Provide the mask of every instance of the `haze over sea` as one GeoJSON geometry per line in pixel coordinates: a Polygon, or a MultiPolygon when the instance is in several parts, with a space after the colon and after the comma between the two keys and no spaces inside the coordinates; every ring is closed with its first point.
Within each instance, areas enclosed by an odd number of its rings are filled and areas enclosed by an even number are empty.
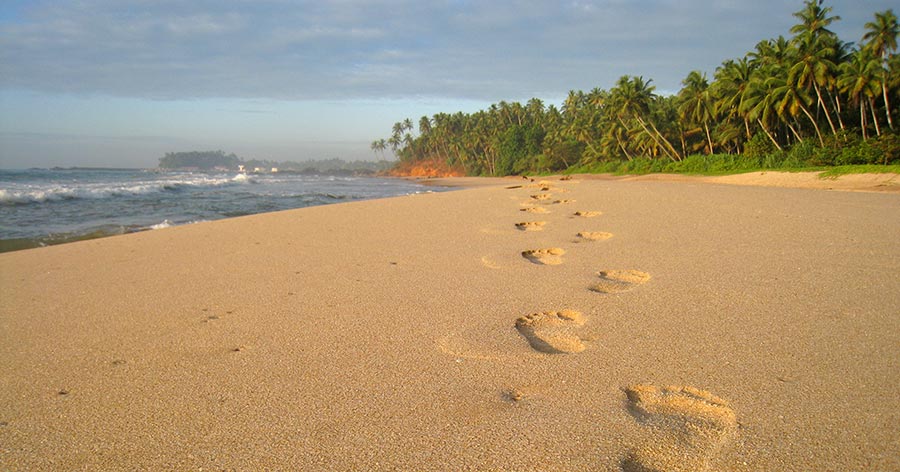
{"type": "Polygon", "coordinates": [[[281,173],[273,174],[255,174],[188,172],[146,170],[60,169],[30,169],[26,170],[0,170],[0,252],[193,223],[253,214],[334,203],[428,192],[432,190],[414,182],[387,178],[305,175],[281,173]]]}

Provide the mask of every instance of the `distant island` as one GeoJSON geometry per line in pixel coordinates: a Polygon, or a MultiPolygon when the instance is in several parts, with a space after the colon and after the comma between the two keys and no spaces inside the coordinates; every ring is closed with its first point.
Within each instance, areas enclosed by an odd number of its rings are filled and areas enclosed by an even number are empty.
{"type": "Polygon", "coordinates": [[[230,171],[256,173],[269,173],[274,172],[317,175],[376,175],[381,174],[395,166],[394,162],[384,160],[378,161],[346,161],[336,158],[322,160],[294,161],[278,161],[254,159],[244,159],[232,153],[226,154],[223,150],[209,151],[167,152],[165,156],[159,159],[159,168],[169,170],[202,171],[230,171]]]}

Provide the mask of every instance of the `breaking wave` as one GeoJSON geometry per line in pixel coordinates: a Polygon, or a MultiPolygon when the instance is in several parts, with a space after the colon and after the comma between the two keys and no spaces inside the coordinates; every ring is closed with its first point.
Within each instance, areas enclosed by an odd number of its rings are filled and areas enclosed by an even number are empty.
{"type": "Polygon", "coordinates": [[[22,187],[0,188],[0,205],[23,205],[89,199],[101,199],[145,195],[170,192],[177,192],[189,189],[198,189],[250,184],[257,183],[253,178],[243,174],[234,177],[220,178],[203,176],[189,178],[113,183],[80,183],[45,185],[31,185],[22,187]]]}

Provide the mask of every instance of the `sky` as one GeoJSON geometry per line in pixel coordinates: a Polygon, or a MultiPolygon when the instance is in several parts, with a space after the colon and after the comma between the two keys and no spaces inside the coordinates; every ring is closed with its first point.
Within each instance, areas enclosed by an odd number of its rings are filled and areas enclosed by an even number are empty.
{"type": "MultiPolygon", "coordinates": [[[[75,166],[154,167],[166,152],[220,149],[247,158],[300,161],[338,157],[346,160],[382,158],[369,148],[372,140],[389,137],[394,122],[447,112],[474,112],[500,101],[526,101],[534,96],[558,106],[570,90],[610,89],[622,74],[651,78],[658,94],[675,93],[691,69],[711,75],[724,60],[743,57],[758,41],[789,34],[802,0],[581,0],[575,1],[429,0],[0,0],[0,168],[75,166]]],[[[831,26],[843,41],[859,41],[873,14],[894,7],[892,0],[825,0],[842,19],[831,26]]]]}

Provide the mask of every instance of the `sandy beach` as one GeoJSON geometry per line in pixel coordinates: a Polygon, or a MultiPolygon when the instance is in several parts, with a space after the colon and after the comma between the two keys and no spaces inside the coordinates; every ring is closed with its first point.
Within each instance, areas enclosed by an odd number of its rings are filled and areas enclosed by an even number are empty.
{"type": "Polygon", "coordinates": [[[577,176],[569,180],[491,179],[472,189],[292,210],[0,254],[0,470],[301,470],[722,471],[900,470],[900,238],[900,196],[891,176],[846,188],[857,192],[751,185],[705,179],[593,179],[577,176]]]}

